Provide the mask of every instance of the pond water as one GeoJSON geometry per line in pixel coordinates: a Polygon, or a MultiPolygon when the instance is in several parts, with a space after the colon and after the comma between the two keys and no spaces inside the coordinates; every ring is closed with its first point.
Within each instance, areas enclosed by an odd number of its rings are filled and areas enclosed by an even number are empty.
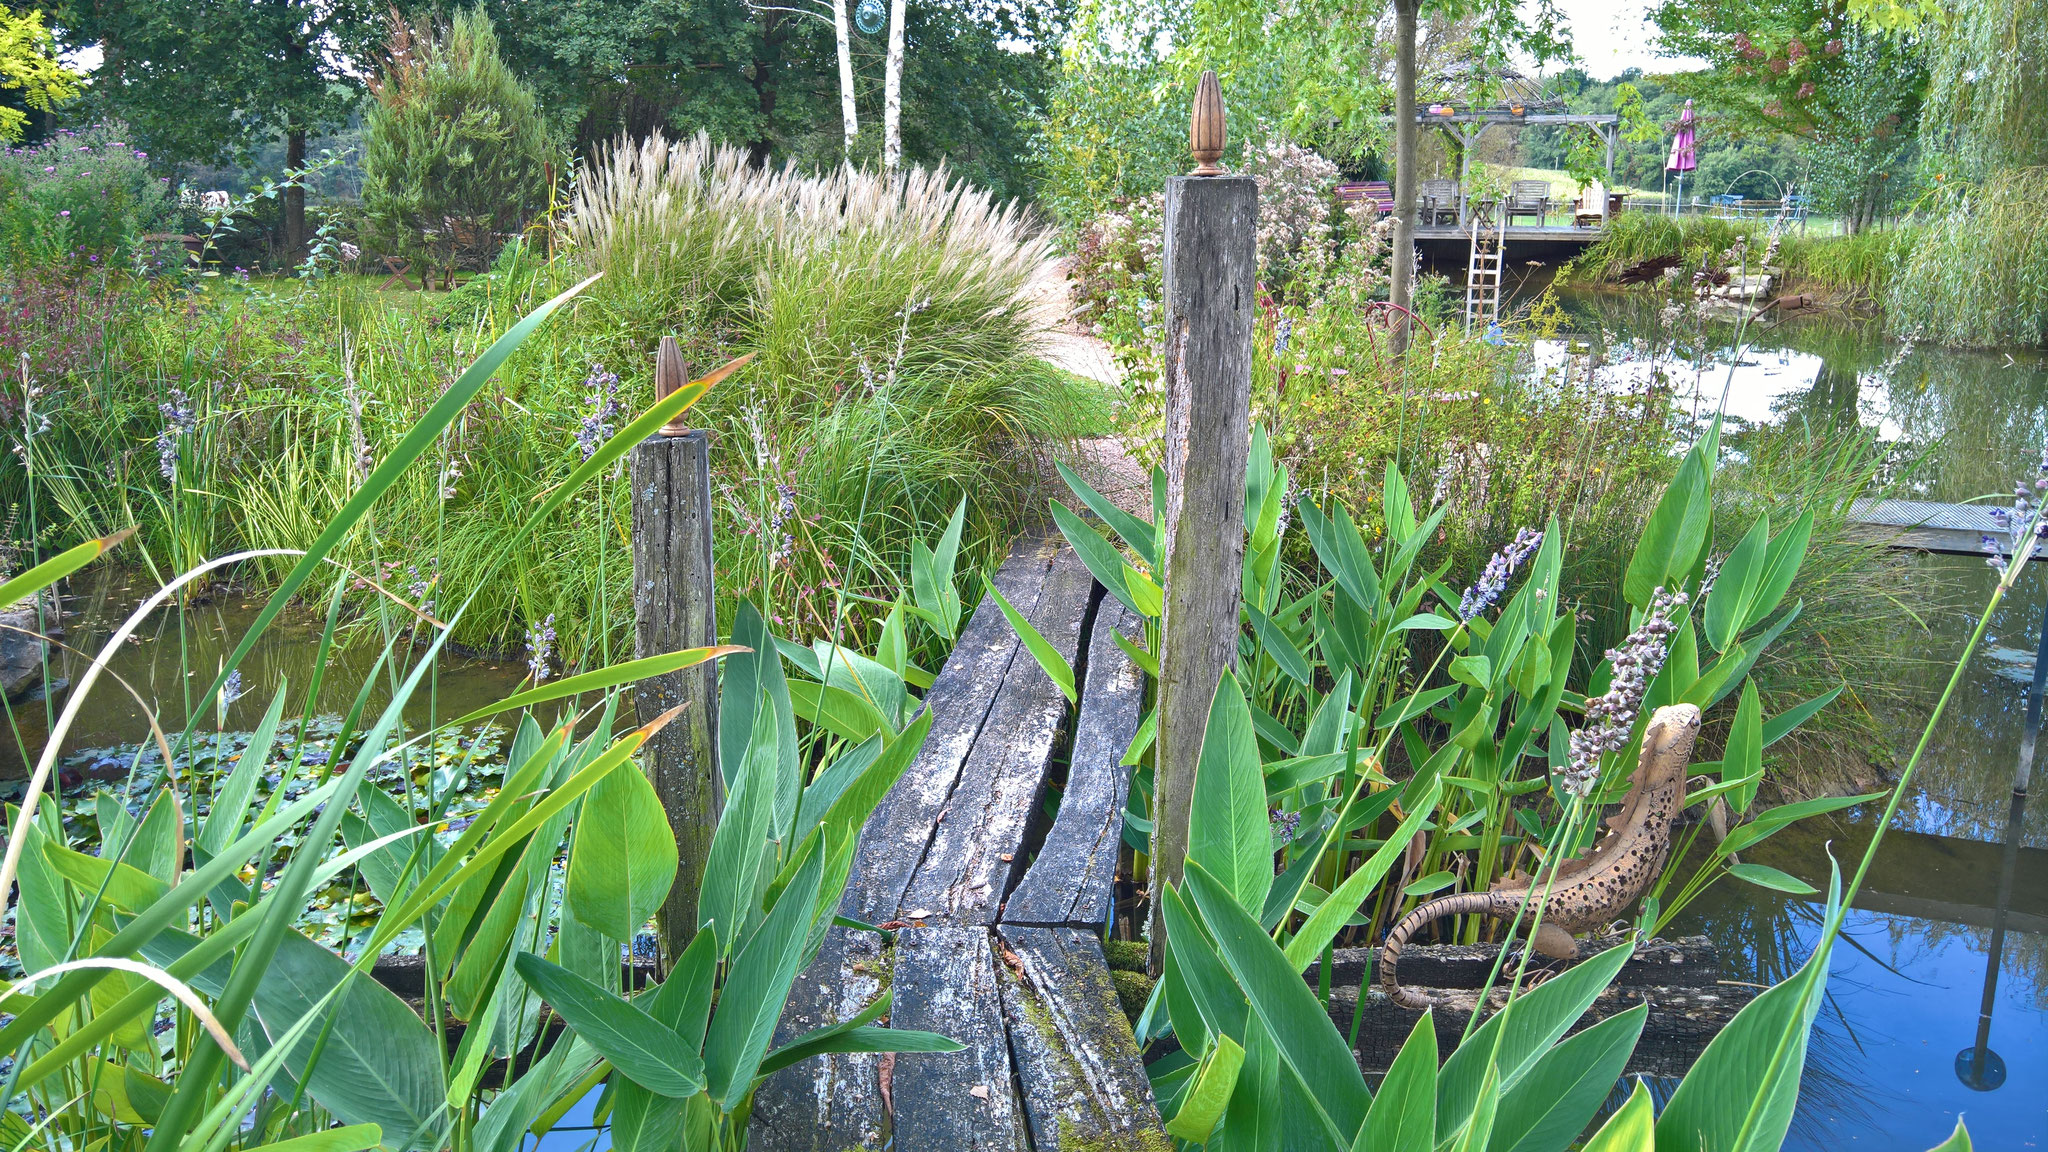
{"type": "MultiPolygon", "coordinates": [[[[2036,563],[2023,575],[1992,621],[1986,649],[1966,672],[1836,947],[1788,1148],[1923,1151],[1946,1139],[1960,1113],[1980,1148],[2022,1149],[2048,1146],[2048,836],[2048,798],[2016,807],[2012,790],[2032,663],[2048,598],[2048,564],[2036,563]]],[[[1737,360],[1731,324],[1710,324],[1677,349],[1654,301],[1641,294],[1566,296],[1567,330],[1535,350],[1540,364],[1592,371],[1618,388],[1640,388],[1661,376],[1683,409],[1710,418],[1726,389],[1731,443],[1746,425],[1865,426],[1887,446],[1887,477],[1912,498],[1954,502],[2002,492],[2035,475],[2048,437],[2048,358],[2033,352],[1966,353],[1883,340],[1871,324],[1821,316],[1748,331],[1750,344],[1737,360]]],[[[1897,705],[1882,716],[1888,744],[1876,757],[1902,767],[1994,581],[1994,573],[1979,557],[1916,555],[1904,561],[1899,593],[1925,620],[1905,646],[1923,659],[1898,662],[1897,705]]],[[[1767,985],[1783,978],[1811,955],[1820,924],[1820,904],[1726,880],[1686,911],[1676,929],[1714,938],[1734,979],[1767,985]]],[[[1829,851],[1851,871],[1883,810],[1875,803],[1781,833],[1744,856],[1826,887],[1829,851]]]]}
{"type": "MultiPolygon", "coordinates": [[[[279,685],[288,682],[296,693],[312,679],[324,619],[302,611],[289,611],[265,633],[242,665],[246,684],[265,687],[242,696],[218,718],[213,701],[194,699],[208,687],[265,602],[266,594],[229,588],[181,610],[168,605],[151,614],[112,660],[74,721],[63,746],[66,754],[149,739],[148,719],[137,694],[160,710],[157,721],[168,737],[176,737],[193,710],[200,713],[200,730],[248,730],[258,725],[279,685]]],[[[74,681],[125,618],[159,587],[143,573],[118,569],[74,581],[63,607],[64,647],[51,650],[50,682],[61,687],[74,681]]],[[[431,691],[418,691],[408,710],[409,721],[423,724],[431,711],[450,718],[514,692],[527,671],[521,659],[487,660],[447,657],[431,691]]],[[[346,713],[384,650],[379,633],[367,622],[348,628],[321,684],[318,712],[346,713]]],[[[0,782],[27,776],[22,749],[35,758],[45,747],[49,722],[65,702],[62,688],[48,697],[14,704],[7,711],[14,731],[0,738],[0,782]]],[[[388,675],[381,671],[365,706],[371,718],[390,700],[388,675]]]]}
{"type": "MultiPolygon", "coordinates": [[[[1966,675],[1834,954],[1828,997],[1817,1024],[1789,1148],[1924,1151],[1945,1137],[1961,1113],[1981,1148],[2048,1147],[2048,812],[2048,797],[2015,817],[2011,787],[2025,705],[2025,676],[2048,601],[2048,564],[2033,564],[1993,621],[1991,645],[2008,659],[1978,659],[1966,675]]],[[[1737,361],[1726,325],[1711,325],[1678,351],[1646,296],[1568,295],[1566,332],[1535,349],[1540,363],[1594,371],[1618,388],[1639,387],[1661,374],[1690,413],[1711,416],[1725,388],[1733,426],[1804,422],[1811,427],[1864,425],[1889,447],[1887,467],[1916,498],[1950,501],[2009,491],[2013,479],[2033,476],[2048,435],[2048,357],[2032,353],[1962,353],[1883,341],[1872,324],[1820,317],[1757,330],[1737,361]]],[[[1924,660],[1902,662],[1883,758],[1901,765],[1991,585],[1992,571],[1977,557],[1918,556],[1905,560],[1902,598],[1919,605],[1926,629],[1909,644],[1924,660]]],[[[166,711],[159,721],[173,732],[262,601],[230,593],[184,611],[159,610],[113,663],[113,671],[166,711]]],[[[1688,910],[1677,930],[1708,933],[1722,949],[1731,979],[1766,984],[1785,977],[1811,953],[1819,922],[1818,904],[1726,881],[1688,910]]],[[[1850,868],[1881,812],[1860,808],[1783,833],[1747,856],[1825,886],[1829,850],[1850,868]]],[[[90,652],[151,587],[144,578],[118,574],[84,583],[66,609],[67,643],[90,652]]],[[[447,661],[433,701],[417,704],[449,716],[513,691],[525,670],[519,659],[447,661]]],[[[244,666],[250,683],[307,682],[320,621],[297,614],[276,625],[244,666]]],[[[102,684],[67,742],[67,751],[134,741],[148,732],[140,707],[115,684],[102,684]]],[[[346,711],[380,647],[367,630],[344,650],[322,690],[321,711],[346,711]]],[[[41,747],[46,705],[34,701],[10,710],[31,755],[41,747]]],[[[269,700],[254,692],[228,709],[226,728],[252,728],[269,700]]],[[[13,740],[0,740],[0,779],[25,771],[13,740]]],[[[562,1131],[548,1147],[566,1152],[601,1134],[562,1131]]],[[[73,679],[84,658],[57,652],[54,677],[73,679]]],[[[211,702],[195,703],[211,726],[211,702]]]]}

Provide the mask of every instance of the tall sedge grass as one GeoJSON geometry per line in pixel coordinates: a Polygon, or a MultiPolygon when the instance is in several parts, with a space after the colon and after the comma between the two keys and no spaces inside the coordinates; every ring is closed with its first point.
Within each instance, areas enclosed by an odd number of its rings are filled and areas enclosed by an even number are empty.
{"type": "MultiPolygon", "coordinates": [[[[741,598],[799,613],[779,626],[813,626],[841,587],[888,598],[907,569],[910,539],[929,536],[967,498],[966,567],[990,560],[1033,507],[1046,465],[1100,401],[1036,357],[1056,283],[1045,237],[1022,212],[939,172],[912,171],[893,180],[849,170],[822,175],[747,167],[743,154],[698,140],[618,148],[586,172],[561,233],[511,248],[487,274],[451,294],[381,291],[369,276],[286,282],[214,280],[195,292],[110,276],[76,286],[91,315],[63,347],[23,334],[32,369],[0,381],[6,436],[37,462],[38,505],[22,515],[47,548],[138,523],[134,552],[161,576],[249,543],[304,546],[470,359],[541,301],[594,271],[604,278],[506,361],[336,556],[401,585],[432,580],[443,603],[475,596],[452,641],[506,653],[551,614],[568,664],[622,641],[630,618],[630,509],[620,469],[575,494],[574,512],[520,535],[513,564],[486,564],[540,498],[564,479],[593,415],[590,379],[595,364],[619,375],[629,409],[651,401],[654,346],[674,333],[698,367],[753,352],[749,373],[699,406],[692,419],[712,431],[722,620],[741,598]],[[160,471],[161,406],[176,388],[190,398],[198,423],[177,439],[179,481],[160,471]],[[28,387],[50,427],[18,419],[28,387]]],[[[0,505],[27,501],[24,474],[0,470],[0,505]]],[[[241,576],[277,580],[276,562],[256,561],[241,576]]],[[[28,284],[0,295],[54,291],[28,284]]]]}

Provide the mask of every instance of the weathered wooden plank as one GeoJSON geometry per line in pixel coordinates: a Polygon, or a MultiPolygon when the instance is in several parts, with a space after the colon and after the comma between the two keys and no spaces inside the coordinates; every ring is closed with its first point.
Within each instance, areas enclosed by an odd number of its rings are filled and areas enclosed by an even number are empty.
{"type": "MultiPolygon", "coordinates": [[[[960,924],[993,924],[1018,872],[1026,865],[1021,858],[1026,833],[1040,804],[1049,767],[1066,726],[1069,707],[1064,695],[1027,651],[1020,651],[1012,660],[954,790],[936,820],[930,843],[902,902],[902,917],[960,924]]],[[[1080,635],[1097,586],[1076,553],[1063,547],[1055,555],[1029,620],[1071,665],[1080,644],[1080,635]]]]}
{"type": "Polygon", "coordinates": [[[1100,931],[1109,920],[1131,769],[1120,763],[1142,719],[1144,675],[1114,640],[1116,633],[1138,639],[1139,619],[1112,598],[1101,599],[1088,642],[1088,656],[1066,787],[1055,820],[1032,865],[1007,902],[1001,919],[1007,924],[1062,926],[1100,931]]]}
{"type": "MultiPolygon", "coordinates": [[[[652,437],[631,451],[633,575],[636,657],[643,658],[717,643],[712,560],[712,519],[708,432],[696,431],[677,437],[652,437]]],[[[714,663],[708,663],[639,682],[634,698],[637,714],[646,721],[682,704],[683,712],[648,741],[643,762],[677,840],[680,867],[658,917],[663,946],[674,957],[695,933],[703,870],[722,797],[716,758],[717,675],[714,663]]]]}
{"type": "MultiPolygon", "coordinates": [[[[749,1148],[757,1152],[847,1152],[851,1149],[880,1150],[886,1145],[887,1127],[881,1081],[881,1058],[873,1054],[840,1054],[809,1059],[772,1075],[757,1089],[749,1131],[749,1148]]],[[[875,933],[832,928],[816,959],[797,980],[777,1026],[772,1044],[780,1046],[809,1031],[850,1019],[880,995],[893,958],[875,933]]]]}
{"type": "Polygon", "coordinates": [[[892,984],[894,995],[891,1024],[895,1027],[929,1030],[958,1040],[966,1049],[952,1053],[902,1053],[893,1058],[892,1091],[894,1152],[1028,1152],[1030,1146],[1018,1101],[1004,1022],[991,934],[982,927],[912,927],[897,934],[892,984]]]}
{"type": "Polygon", "coordinates": [[[1119,1006],[1098,941],[1091,933],[1072,929],[1005,925],[997,929],[1003,946],[1002,992],[1012,1054],[1023,1089],[1025,1110],[1036,1152],[1163,1152],[1172,1145],[1163,1128],[1133,1033],[1119,1006]]]}
{"type": "MultiPolygon", "coordinates": [[[[958,638],[955,648],[924,697],[924,707],[933,713],[934,724],[920,753],[865,824],[851,881],[841,908],[845,914],[872,924],[895,919],[944,809],[953,792],[1020,643],[992,597],[985,597],[958,638]]],[[[1034,536],[1020,539],[994,578],[998,588],[1020,612],[1032,612],[1059,542],[1057,536],[1034,536]]]]}

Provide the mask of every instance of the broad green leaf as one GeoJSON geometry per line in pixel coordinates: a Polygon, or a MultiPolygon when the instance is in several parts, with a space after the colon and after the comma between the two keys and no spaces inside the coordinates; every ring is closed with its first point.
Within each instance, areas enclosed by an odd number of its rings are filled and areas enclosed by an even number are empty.
{"type": "Polygon", "coordinates": [[[716,924],[721,953],[730,956],[741,944],[756,907],[764,845],[770,837],[774,786],[779,755],[774,709],[763,706],[754,716],[754,731],[707,852],[699,902],[699,929],[716,924]]]}
{"type": "Polygon", "coordinates": [[[1638,1079],[1634,1089],[1624,1106],[1610,1117],[1585,1145],[1582,1152],[1656,1152],[1655,1128],[1656,1122],[1653,1103],[1644,1081],[1638,1079]]]}
{"type": "Polygon", "coordinates": [[[1720,701],[1748,672],[1758,658],[1801,613],[1804,605],[1802,601],[1797,603],[1761,634],[1745,640],[1737,640],[1685,690],[1680,698],[1681,702],[1693,703],[1704,711],[1720,701]]]}
{"type": "Polygon", "coordinates": [[[576,838],[567,873],[565,899],[570,913],[590,926],[620,941],[631,940],[668,895],[679,865],[678,846],[658,796],[642,771],[628,770],[611,773],[591,789],[581,805],[576,838]]]}
{"type": "Polygon", "coordinates": [[[1363,865],[1353,872],[1320,904],[1286,945],[1285,954],[1298,973],[1304,970],[1327,947],[1376,889],[1416,834],[1434,813],[1442,789],[1439,781],[1431,781],[1426,799],[1413,806],[1395,833],[1385,841],[1363,865]]]}
{"type": "Polygon", "coordinates": [[[1455,884],[1457,878],[1455,874],[1446,870],[1440,870],[1410,883],[1403,888],[1403,895],[1412,897],[1427,895],[1447,888],[1455,884]]]}
{"type": "Polygon", "coordinates": [[[797,973],[806,959],[804,943],[810,932],[823,866],[822,853],[813,850],[760,926],[734,960],[706,1038],[703,1052],[709,1092],[728,1112],[736,1109],[749,1091],[797,973]]]}
{"type": "Polygon", "coordinates": [[[1750,782],[1735,790],[1730,799],[1731,806],[1738,814],[1746,812],[1753,801],[1762,772],[1763,735],[1760,700],[1754,680],[1745,680],[1735,717],[1731,727],[1724,755],[1723,779],[1746,779],[1750,782]]]}
{"type": "Polygon", "coordinates": [[[1453,1137],[1474,1113],[1483,1093],[1482,1084],[1497,1072],[1500,1091],[1511,1091],[1531,1065],[1557,1041],[1611,983],[1634,949],[1625,943],[1595,955],[1516,998],[1473,1031],[1444,1064],[1439,1080],[1437,1138],[1441,1141],[1453,1137]]]}
{"type": "Polygon", "coordinates": [[[595,693],[689,668],[742,650],[730,644],[690,649],[619,663],[589,672],[547,681],[538,687],[506,697],[462,716],[443,727],[464,727],[494,715],[529,708],[535,705],[595,693]]]}
{"type": "Polygon", "coordinates": [[[261,1145],[267,1152],[368,1152],[384,1143],[382,1129],[373,1123],[338,1127],[261,1145]]]}
{"type": "Polygon", "coordinates": [[[1127,570],[1134,574],[1116,548],[1090,525],[1055,500],[1051,505],[1054,522],[1089,572],[1115,599],[1134,612],[1157,618],[1160,606],[1147,603],[1147,598],[1126,576],[1127,570]]]}
{"type": "Polygon", "coordinates": [[[211,857],[241,832],[258,781],[263,774],[281,717],[289,687],[288,682],[281,679],[279,689],[264,716],[252,733],[232,772],[213,794],[210,808],[197,835],[197,846],[211,857]]]}
{"type": "Polygon", "coordinates": [[[1823,797],[1770,808],[1761,812],[1749,822],[1735,828],[1717,849],[1722,855],[1729,855],[1743,851],[1799,820],[1883,798],[1885,792],[1846,797],[1823,797]]]}
{"type": "Polygon", "coordinates": [[[1180,891],[1170,886],[1165,889],[1163,916],[1168,941],[1170,980],[1175,996],[1185,995],[1185,1002],[1168,1003],[1177,1035],[1200,1047],[1203,1036],[1248,1037],[1246,1000],[1229,969],[1225,966],[1201,921],[1180,891]],[[1186,1016],[1190,1009],[1195,1015],[1192,1020],[1186,1016]]]}
{"type": "Polygon", "coordinates": [[[667,1028],[639,1008],[583,978],[531,953],[522,953],[514,963],[519,974],[578,1035],[600,1053],[619,1073],[655,1094],[679,1100],[695,1094],[705,1087],[704,1061],[672,1030],[667,1028]]]}
{"type": "Polygon", "coordinates": [[[1823,1000],[1832,946],[1842,906],[1838,869],[1832,876],[1823,931],[1814,953],[1793,976],[1754,998],[1715,1036],[1671,1096],[1656,1123],[1656,1146],[1659,1152],[1774,1152],[1783,1143],[1795,1110],[1812,1023],[1823,1000]]]}
{"type": "Polygon", "coordinates": [[[1964,1123],[1963,1118],[1959,1115],[1954,1129],[1950,1137],[1934,1148],[1928,1152],[1973,1152],[1973,1145],[1964,1123]]]}
{"type": "Polygon", "coordinates": [[[1122,568],[1122,576],[1131,604],[1140,615],[1155,619],[1163,616],[1164,590],[1148,576],[1125,563],[1122,568]]]}
{"type": "Polygon", "coordinates": [[[1236,902],[1235,896],[1197,862],[1189,860],[1185,873],[1186,888],[1215,938],[1219,955],[1284,1059],[1308,1091],[1307,1095],[1325,1125],[1340,1133],[1357,1131],[1372,1100],[1355,1060],[1323,1006],[1295,968],[1248,911],[1236,902]]]}
{"type": "Polygon", "coordinates": [[[1637,1043],[1649,1010],[1646,1004],[1639,1004],[1560,1042],[1542,1056],[1502,1098],[1494,1118],[1489,1152],[1552,1152],[1569,1146],[1592,1120],[1622,1074],[1637,1043]]]}
{"type": "Polygon", "coordinates": [[[1337,519],[1334,523],[1305,496],[1298,504],[1299,517],[1309,537],[1315,554],[1358,608],[1371,611],[1380,601],[1378,576],[1347,511],[1340,502],[1337,506],[1337,519]]]}
{"type": "MultiPolygon", "coordinates": [[[[1112,528],[1135,553],[1156,570],[1159,564],[1157,552],[1157,531],[1154,526],[1124,511],[1083,481],[1063,463],[1056,463],[1059,473],[1070,489],[1088,508],[1112,528]]],[[[1060,506],[1054,503],[1055,514],[1060,506]]]]}
{"type": "Polygon", "coordinates": [[[1010,604],[996,585],[992,582],[988,586],[988,592],[1041,668],[1060,690],[1071,704],[1077,701],[1075,676],[1071,663],[1021,614],[1010,604]]]}
{"type": "Polygon", "coordinates": [[[1278,623],[1254,606],[1246,602],[1243,606],[1244,614],[1250,619],[1264,651],[1287,677],[1300,685],[1307,686],[1311,684],[1312,670],[1298,649],[1288,638],[1278,623]]]}
{"type": "MultiPolygon", "coordinates": [[[[378,1124],[396,1146],[436,1124],[445,1116],[444,1056],[432,1032],[400,998],[326,948],[293,931],[287,931],[257,985],[249,1027],[242,1029],[241,1040],[252,1061],[272,1049],[267,1037],[280,1036],[346,982],[321,1019],[283,1058],[283,1073],[306,1082],[306,1091],[344,1124],[378,1124]]],[[[200,942],[178,930],[165,930],[139,951],[149,961],[167,969],[200,942]]],[[[208,996],[221,996],[229,970],[226,964],[213,964],[189,976],[188,983],[208,996]]]]}
{"type": "Polygon", "coordinates": [[[1762,745],[1767,748],[1776,743],[1836,699],[1845,689],[1846,685],[1840,685],[1818,697],[1795,706],[1764,722],[1762,726],[1762,745]]]}
{"type": "Polygon", "coordinates": [[[1271,824],[1260,762],[1248,705],[1233,673],[1224,671],[1212,699],[1194,780],[1189,818],[1188,862],[1199,863],[1235,893],[1241,906],[1256,913],[1262,906],[1273,876],[1271,824]]]}
{"type": "Polygon", "coordinates": [[[700,1049],[713,1002],[718,948],[715,928],[696,934],[676,961],[667,978],[649,995],[636,1002],[652,1017],[678,1034],[692,1050],[700,1049]]]}
{"type": "Polygon", "coordinates": [[[683,1099],[656,1093],[621,1075],[611,1082],[612,1101],[609,1128],[610,1144],[614,1152],[673,1152],[686,1146],[685,1135],[687,1102],[683,1099]]]}
{"type": "Polygon", "coordinates": [[[1671,587],[1677,577],[1691,570],[1706,539],[1711,507],[1709,465],[1703,454],[1704,442],[1690,450],[1653,511],[1626,570],[1623,589],[1627,603],[1645,609],[1658,587],[1671,587]]]}
{"type": "Polygon", "coordinates": [[[882,714],[892,732],[902,727],[908,696],[907,687],[901,676],[881,663],[865,657],[843,644],[835,645],[828,641],[820,640],[813,643],[813,652],[820,668],[828,673],[825,678],[829,684],[852,694],[870,704],[882,714]]]}
{"type": "Polygon", "coordinates": [[[1226,1035],[1218,1038],[1217,1043],[1201,1061],[1175,1115],[1164,1126],[1169,1134],[1194,1143],[1204,1143],[1220,1120],[1235,1088],[1244,1060],[1245,1051],[1237,1041],[1226,1035]]]}
{"type": "Polygon", "coordinates": [[[1769,544],[1770,520],[1767,514],[1761,516],[1728,556],[1711,590],[1704,611],[1705,635],[1715,651],[1724,651],[1729,643],[1744,629],[1751,618],[1751,608],[1764,575],[1769,544]]]}
{"type": "Polygon", "coordinates": [[[47,837],[39,837],[46,865],[74,885],[84,897],[99,893],[102,900],[113,907],[132,912],[146,909],[169,893],[170,885],[126,863],[116,863],[102,857],[88,855],[66,847],[47,837]]]}
{"type": "Polygon", "coordinates": [[[1771,541],[1764,563],[1764,570],[1752,599],[1745,627],[1765,618],[1776,609],[1788,592],[1806,553],[1814,522],[1814,511],[1809,507],[1792,528],[1771,541]]]}
{"type": "Polygon", "coordinates": [[[1433,1013],[1427,1011],[1418,1019],[1390,1067],[1351,1148],[1353,1152],[1406,1152],[1435,1146],[1438,1052],[1433,1013]]]}
{"type": "Polygon", "coordinates": [[[1348,668],[1338,672],[1331,690],[1319,703],[1305,731],[1299,747],[1300,756],[1310,756],[1336,753],[1343,749],[1351,726],[1350,700],[1352,677],[1348,668]]]}
{"type": "Polygon", "coordinates": [[[1809,884],[1778,869],[1763,865],[1745,862],[1728,865],[1728,872],[1737,878],[1758,886],[1794,895],[1810,895],[1819,891],[1809,884]]]}
{"type": "Polygon", "coordinates": [[[792,680],[787,687],[797,714],[837,736],[856,743],[876,737],[892,743],[897,733],[883,712],[868,701],[845,689],[803,680],[792,680]]]}

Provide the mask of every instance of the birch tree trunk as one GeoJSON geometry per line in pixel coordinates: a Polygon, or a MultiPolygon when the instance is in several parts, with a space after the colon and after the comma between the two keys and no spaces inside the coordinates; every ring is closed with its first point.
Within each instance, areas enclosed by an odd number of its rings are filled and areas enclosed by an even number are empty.
{"type": "Polygon", "coordinates": [[[833,0],[833,18],[837,51],[844,144],[843,159],[851,161],[858,133],[858,124],[850,43],[850,33],[847,0],[833,0]]]}
{"type": "MultiPolygon", "coordinates": [[[[1415,118],[1417,30],[1420,0],[1394,0],[1396,29],[1395,136],[1396,170],[1393,191],[1393,248],[1391,264],[1390,303],[1404,309],[1411,306],[1415,267],[1414,229],[1417,215],[1417,127],[1415,118]]],[[[1392,344],[1397,353],[1405,351],[1410,335],[1406,316],[1396,315],[1393,319],[1392,344]]]]}
{"type": "Polygon", "coordinates": [[[891,5],[885,75],[883,164],[885,172],[893,172],[900,166],[902,153],[901,132],[901,92],[905,45],[904,27],[906,0],[891,0],[891,5]]]}

